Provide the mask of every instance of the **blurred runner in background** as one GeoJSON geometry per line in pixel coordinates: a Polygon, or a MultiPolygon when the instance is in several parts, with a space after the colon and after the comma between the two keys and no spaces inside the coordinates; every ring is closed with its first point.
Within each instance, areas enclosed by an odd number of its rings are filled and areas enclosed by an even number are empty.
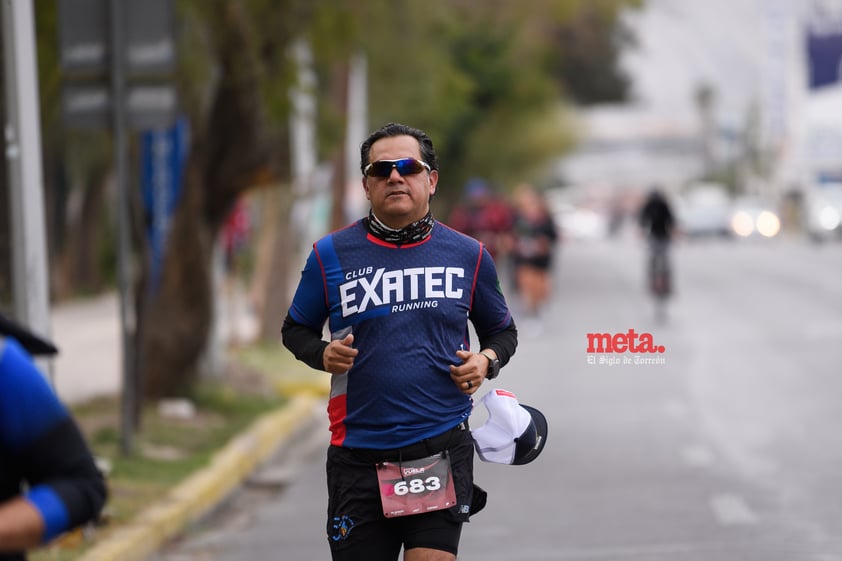
{"type": "Polygon", "coordinates": [[[499,266],[501,258],[505,255],[506,251],[505,241],[510,234],[513,223],[513,214],[511,209],[505,201],[494,194],[484,179],[478,178],[472,178],[465,184],[464,198],[452,211],[447,222],[449,226],[482,242],[499,266]]]}
{"type": "Polygon", "coordinates": [[[537,317],[541,308],[549,299],[551,292],[551,276],[555,247],[559,238],[556,224],[542,195],[531,184],[523,183],[516,188],[513,196],[515,213],[513,230],[512,257],[514,263],[516,285],[526,319],[537,317]]]}

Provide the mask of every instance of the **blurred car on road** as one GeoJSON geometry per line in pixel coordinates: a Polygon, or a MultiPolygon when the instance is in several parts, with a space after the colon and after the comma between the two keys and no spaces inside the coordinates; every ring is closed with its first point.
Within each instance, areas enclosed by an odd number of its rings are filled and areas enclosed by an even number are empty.
{"type": "Polygon", "coordinates": [[[776,236],[781,231],[781,221],[772,205],[754,197],[742,197],[734,201],[731,219],[731,228],[736,235],[743,238],[758,236],[769,238],[776,236]]]}
{"type": "Polygon", "coordinates": [[[677,201],[676,208],[677,225],[680,232],[689,238],[730,237],[733,233],[731,224],[732,212],[732,204],[729,196],[725,188],[716,184],[701,184],[692,188],[677,201]]]}
{"type": "Polygon", "coordinates": [[[842,182],[834,183],[822,183],[812,186],[806,194],[805,213],[805,229],[809,237],[816,242],[822,242],[834,239],[842,239],[842,182]]]}
{"type": "Polygon", "coordinates": [[[608,221],[605,215],[593,209],[566,204],[557,204],[554,208],[554,218],[560,229],[562,239],[569,240],[595,240],[607,238],[608,233],[608,221]]]}

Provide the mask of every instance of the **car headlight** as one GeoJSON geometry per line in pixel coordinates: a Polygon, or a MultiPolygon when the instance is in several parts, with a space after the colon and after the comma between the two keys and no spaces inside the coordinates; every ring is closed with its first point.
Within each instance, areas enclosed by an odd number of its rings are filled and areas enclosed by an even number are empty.
{"type": "Polygon", "coordinates": [[[738,235],[744,237],[750,236],[754,230],[754,221],[749,213],[742,211],[737,211],[732,218],[731,225],[734,232],[738,235]]]}
{"type": "Polygon", "coordinates": [[[762,211],[757,218],[756,226],[759,233],[765,237],[772,237],[778,234],[780,230],[780,220],[772,211],[762,211]]]}
{"type": "Polygon", "coordinates": [[[819,213],[819,223],[822,228],[829,231],[833,230],[839,226],[841,217],[840,216],[839,211],[831,206],[824,206],[819,213]]]}

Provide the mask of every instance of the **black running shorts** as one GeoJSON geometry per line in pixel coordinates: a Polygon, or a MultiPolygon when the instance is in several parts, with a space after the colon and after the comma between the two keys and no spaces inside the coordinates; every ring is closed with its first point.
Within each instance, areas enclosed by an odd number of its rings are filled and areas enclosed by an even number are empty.
{"type": "Polygon", "coordinates": [[[474,447],[468,427],[463,425],[439,436],[398,451],[363,450],[332,446],[328,449],[326,470],[329,498],[327,524],[327,534],[333,561],[365,560],[370,561],[396,561],[402,548],[409,549],[420,547],[441,550],[457,555],[462,523],[469,519],[473,490],[473,467],[474,447]],[[457,502],[453,508],[420,514],[391,518],[384,517],[380,496],[376,467],[378,462],[398,460],[393,454],[399,453],[403,461],[427,456],[447,449],[450,460],[457,502]]]}

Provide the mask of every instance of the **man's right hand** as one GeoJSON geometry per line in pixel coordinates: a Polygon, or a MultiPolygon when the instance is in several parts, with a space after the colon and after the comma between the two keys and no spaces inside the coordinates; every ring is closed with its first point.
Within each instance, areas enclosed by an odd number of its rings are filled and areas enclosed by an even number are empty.
{"type": "Polygon", "coordinates": [[[323,362],[326,371],[335,374],[341,374],[345,373],[353,366],[355,358],[359,352],[358,349],[353,348],[354,336],[352,333],[343,338],[331,341],[325,349],[323,356],[323,362]]]}

